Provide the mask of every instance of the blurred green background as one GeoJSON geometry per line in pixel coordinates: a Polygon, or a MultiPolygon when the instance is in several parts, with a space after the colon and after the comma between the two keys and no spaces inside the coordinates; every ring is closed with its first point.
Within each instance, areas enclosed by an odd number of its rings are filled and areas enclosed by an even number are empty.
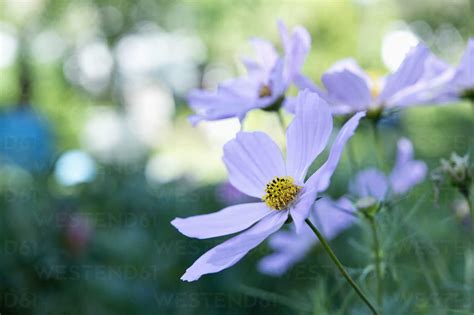
{"type": "MultiPolygon", "coordinates": [[[[196,1],[115,0],[0,0],[0,314],[368,314],[365,308],[353,294],[319,247],[281,279],[258,274],[254,263],[270,250],[261,245],[233,268],[188,284],[178,279],[197,257],[222,240],[199,241],[181,236],[169,223],[173,218],[211,212],[246,199],[226,184],[226,173],[221,159],[222,147],[240,128],[236,120],[204,123],[193,129],[187,121],[186,93],[193,87],[214,88],[219,81],[243,72],[239,59],[250,53],[248,38],[263,37],[279,43],[276,20],[280,17],[290,27],[303,24],[312,35],[312,50],[303,71],[317,82],[325,69],[341,58],[353,57],[372,74],[381,75],[396,68],[407,49],[422,40],[440,57],[453,64],[458,62],[469,36],[474,34],[473,4],[467,0],[422,1],[394,0],[196,1]]],[[[445,186],[436,205],[430,182],[426,182],[396,204],[394,212],[380,217],[387,268],[385,305],[387,314],[468,314],[469,289],[464,283],[464,250],[469,242],[454,191],[445,186]]],[[[432,170],[453,151],[464,155],[472,145],[473,123],[470,105],[466,102],[439,107],[430,106],[399,112],[381,125],[387,170],[392,168],[396,139],[403,135],[414,141],[417,157],[424,159],[432,170]]],[[[372,259],[366,225],[359,224],[333,241],[335,250],[365,290],[372,292],[373,274],[368,267],[372,259]]],[[[264,112],[252,112],[244,124],[244,130],[264,130],[283,144],[283,135],[274,116],[264,112]]],[[[360,166],[374,166],[372,137],[364,124],[352,141],[360,166]]],[[[335,197],[344,194],[351,172],[346,156],[339,167],[329,193],[335,197]]]]}

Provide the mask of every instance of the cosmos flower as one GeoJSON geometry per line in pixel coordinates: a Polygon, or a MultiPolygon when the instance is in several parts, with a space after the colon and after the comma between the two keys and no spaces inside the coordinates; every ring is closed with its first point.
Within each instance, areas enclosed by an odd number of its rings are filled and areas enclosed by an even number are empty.
{"type": "Polygon", "coordinates": [[[428,79],[422,80],[405,91],[403,99],[418,103],[429,103],[438,104],[454,102],[462,98],[474,100],[474,38],[470,38],[465,51],[458,66],[454,67],[449,66],[440,62],[434,66],[437,75],[429,77],[428,79]]]}
{"type": "Polygon", "coordinates": [[[369,114],[380,115],[383,109],[388,108],[418,105],[419,101],[413,93],[406,93],[408,89],[418,82],[426,82],[439,75],[445,71],[447,66],[433,55],[425,45],[419,44],[409,52],[397,70],[393,73],[384,78],[378,79],[373,79],[358,66],[354,59],[345,59],[340,61],[335,64],[326,72],[322,75],[322,81],[326,90],[326,98],[333,106],[333,112],[336,114],[346,114],[368,109],[369,114]]]}
{"type": "Polygon", "coordinates": [[[304,221],[309,215],[311,207],[316,199],[317,194],[327,189],[331,177],[337,166],[345,144],[354,132],[365,113],[357,113],[341,129],[332,146],[327,161],[305,182],[308,169],[314,160],[325,148],[331,134],[333,125],[329,105],[315,94],[304,90],[298,97],[295,117],[286,132],[287,140],[286,164],[279,147],[263,132],[239,132],[236,137],[225,145],[223,160],[228,170],[230,183],[236,188],[247,195],[262,200],[258,202],[235,205],[225,208],[219,212],[186,218],[176,218],[171,223],[185,236],[203,239],[241,232],[205,253],[188,269],[181,279],[187,281],[197,280],[204,274],[215,273],[234,265],[252,249],[283,226],[291,215],[296,231],[301,231],[304,221]]]}
{"type": "MultiPolygon", "coordinates": [[[[423,181],[426,175],[427,168],[424,162],[413,159],[413,146],[408,139],[403,138],[398,141],[398,151],[395,165],[391,173],[388,177],[381,171],[372,168],[360,171],[350,183],[349,188],[349,195],[334,201],[329,198],[324,198],[316,202],[310,216],[327,239],[333,239],[357,221],[355,215],[357,207],[351,200],[361,200],[370,198],[377,202],[384,201],[390,193],[394,195],[404,194],[417,184],[423,181]]],[[[311,249],[319,243],[309,228],[306,225],[301,233],[296,233],[293,227],[288,231],[280,231],[271,236],[269,243],[275,252],[263,258],[258,265],[259,271],[268,275],[279,276],[283,274],[295,264],[302,260],[311,249]]]]}
{"type": "Polygon", "coordinates": [[[351,183],[349,190],[356,197],[361,198],[369,196],[374,198],[379,201],[383,201],[389,195],[401,195],[406,193],[425,179],[427,172],[427,167],[424,161],[414,159],[414,150],[411,141],[406,138],[400,138],[397,144],[397,152],[395,164],[391,173],[387,176],[382,172],[376,169],[372,168],[367,169],[360,172],[351,183]]]}
{"type": "Polygon", "coordinates": [[[302,27],[294,27],[291,37],[285,25],[280,20],[278,23],[281,40],[284,52],[284,56],[279,56],[273,45],[266,40],[255,38],[250,41],[255,51],[256,59],[245,58],[243,62],[247,70],[247,75],[222,82],[218,87],[216,91],[194,90],[190,92],[188,101],[195,114],[189,118],[194,125],[203,120],[218,120],[227,118],[236,117],[242,121],[251,109],[261,109],[278,108],[284,101],[284,95],[290,85],[305,80],[300,71],[310,50],[311,41],[309,33],[302,27]]]}

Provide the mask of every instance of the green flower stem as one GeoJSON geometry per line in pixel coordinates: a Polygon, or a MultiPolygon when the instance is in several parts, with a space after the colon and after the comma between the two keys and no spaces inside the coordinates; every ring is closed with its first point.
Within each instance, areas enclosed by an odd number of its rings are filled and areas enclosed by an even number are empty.
{"type": "Polygon", "coordinates": [[[384,165],[383,160],[384,162],[385,154],[383,148],[383,144],[381,140],[380,134],[377,127],[377,122],[375,121],[371,121],[371,127],[372,131],[375,155],[376,155],[376,159],[377,165],[379,169],[384,170],[384,165]]]}
{"type": "Polygon", "coordinates": [[[373,240],[373,247],[375,262],[375,266],[377,286],[377,302],[380,308],[382,306],[383,288],[383,281],[381,268],[382,262],[381,252],[380,245],[375,218],[373,217],[369,217],[368,220],[371,227],[372,236],[373,240]]]}
{"type": "Polygon", "coordinates": [[[279,121],[281,128],[282,126],[283,133],[287,132],[286,131],[286,127],[287,129],[283,114],[282,110],[281,109],[276,111],[279,121]]]}
{"type": "MultiPolygon", "coordinates": [[[[470,196],[468,195],[470,195],[468,191],[461,191],[461,194],[464,198],[467,203],[471,217],[471,224],[473,224],[472,228],[474,228],[474,216],[473,207],[470,196]]],[[[474,233],[474,229],[470,232],[474,233]]]]}
{"type": "Polygon", "coordinates": [[[349,162],[351,169],[352,174],[355,175],[355,174],[358,169],[358,163],[356,157],[354,148],[353,143],[352,141],[348,141],[347,145],[347,149],[349,162]]]}
{"type": "Polygon", "coordinates": [[[318,238],[322,245],[341,273],[353,288],[359,296],[365,303],[370,309],[374,315],[379,315],[375,307],[373,306],[365,295],[355,282],[350,276],[347,272],[342,264],[336,256],[330,247],[328,243],[324,237],[319,231],[312,223],[309,219],[304,220],[318,238]]]}
{"type": "Polygon", "coordinates": [[[465,191],[466,192],[461,192],[467,203],[469,210],[470,220],[471,224],[469,234],[469,239],[467,247],[468,247],[465,252],[465,283],[468,287],[467,292],[467,298],[470,302],[470,306],[471,310],[474,310],[474,300],[471,298],[474,293],[474,211],[469,192],[465,191]]]}

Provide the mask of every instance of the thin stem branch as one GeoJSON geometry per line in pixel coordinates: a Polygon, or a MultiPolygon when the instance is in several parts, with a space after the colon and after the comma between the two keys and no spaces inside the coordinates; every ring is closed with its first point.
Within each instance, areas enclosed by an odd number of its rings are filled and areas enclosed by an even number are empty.
{"type": "Polygon", "coordinates": [[[470,228],[469,235],[470,241],[468,241],[468,247],[465,252],[465,284],[467,285],[468,289],[467,288],[468,301],[470,301],[470,306],[473,311],[474,309],[474,301],[470,298],[474,291],[474,211],[469,192],[465,191],[461,192],[467,203],[469,209],[470,221],[470,228]]]}
{"type": "Polygon", "coordinates": [[[474,220],[472,220],[474,214],[473,211],[473,207],[472,203],[470,199],[469,192],[467,191],[462,191],[461,194],[464,198],[467,203],[471,217],[471,222],[474,223],[474,220]]]}
{"type": "Polygon", "coordinates": [[[358,169],[358,164],[354,148],[352,141],[348,141],[347,146],[348,157],[352,175],[356,175],[355,174],[358,169]]]}
{"type": "Polygon", "coordinates": [[[382,306],[383,288],[383,283],[381,266],[382,264],[380,244],[375,220],[372,216],[368,220],[371,227],[373,242],[373,247],[375,262],[375,266],[377,286],[377,302],[380,308],[382,306]]]}
{"type": "Polygon", "coordinates": [[[282,128],[284,135],[286,131],[286,125],[283,114],[281,109],[276,111],[280,125],[282,128]]]}
{"type": "Polygon", "coordinates": [[[371,122],[371,127],[372,131],[375,155],[376,155],[376,160],[378,168],[382,170],[384,169],[384,165],[383,160],[384,162],[384,155],[382,144],[378,130],[376,122],[371,122]]]}
{"type": "Polygon", "coordinates": [[[335,264],[341,273],[348,282],[353,288],[359,296],[365,303],[370,309],[374,315],[379,315],[376,309],[370,302],[366,296],[347,272],[342,264],[336,256],[330,247],[328,243],[324,237],[316,227],[312,223],[309,219],[305,219],[305,221],[318,238],[321,244],[335,264]]]}

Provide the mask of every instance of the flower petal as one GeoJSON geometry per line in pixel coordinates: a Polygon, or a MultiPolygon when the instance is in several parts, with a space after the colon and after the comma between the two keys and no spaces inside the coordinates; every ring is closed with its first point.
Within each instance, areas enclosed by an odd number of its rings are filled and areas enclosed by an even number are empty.
{"type": "Polygon", "coordinates": [[[456,75],[456,69],[450,66],[435,56],[434,54],[430,53],[430,55],[426,58],[424,68],[424,73],[416,83],[405,88],[395,94],[390,98],[390,102],[386,106],[395,106],[404,107],[416,105],[435,104],[444,103],[457,100],[458,96],[458,87],[452,83],[456,75]]]}
{"type": "Polygon", "coordinates": [[[269,75],[267,84],[268,84],[271,90],[271,96],[261,97],[257,98],[256,103],[256,107],[263,108],[271,105],[275,103],[279,98],[283,96],[286,91],[288,86],[283,77],[283,61],[280,59],[278,59],[274,67],[269,75]]]}
{"type": "Polygon", "coordinates": [[[357,197],[361,198],[368,197],[372,197],[380,201],[384,200],[388,190],[388,180],[386,176],[380,171],[374,168],[370,168],[365,170],[358,172],[354,179],[350,182],[349,189],[351,193],[357,197]]]}
{"type": "Polygon", "coordinates": [[[356,209],[348,198],[342,197],[336,201],[329,198],[323,198],[317,201],[311,219],[314,223],[328,240],[332,240],[344,230],[350,227],[357,221],[357,217],[353,215],[356,211],[356,209]]]}
{"type": "MultiPolygon", "coordinates": [[[[265,274],[276,276],[280,276],[297,263],[302,260],[312,247],[319,243],[319,241],[309,227],[305,225],[299,234],[295,230],[285,231],[280,231],[271,236],[269,240],[269,246],[274,249],[274,253],[265,257],[259,261],[258,266],[259,271],[265,274]]],[[[320,230],[323,235],[329,240],[334,238],[346,229],[353,225],[357,218],[351,214],[356,211],[349,199],[343,197],[336,201],[326,198],[317,201],[311,214],[311,220],[320,230]]]]}
{"type": "Polygon", "coordinates": [[[332,131],[333,125],[332,117],[330,109],[327,103],[316,94],[306,91],[300,92],[296,101],[295,117],[287,130],[287,174],[294,177],[297,182],[303,182],[307,171],[309,167],[314,160],[325,148],[332,131]]]}
{"type": "Polygon", "coordinates": [[[257,107],[256,100],[259,86],[257,82],[246,78],[239,78],[226,81],[220,84],[217,91],[194,90],[189,94],[188,101],[190,107],[194,110],[196,114],[190,117],[191,123],[195,124],[202,120],[216,120],[233,117],[243,117],[251,109],[257,107]]]}
{"type": "Polygon", "coordinates": [[[309,78],[302,74],[299,73],[294,76],[293,81],[294,85],[300,90],[302,91],[306,89],[307,89],[312,92],[316,93],[322,98],[326,101],[328,101],[326,92],[322,90],[309,78]]]}
{"type": "Polygon", "coordinates": [[[414,160],[414,152],[412,143],[407,138],[403,138],[398,141],[397,148],[397,159],[393,170],[390,176],[391,188],[394,193],[401,194],[408,192],[412,187],[420,183],[425,179],[427,172],[427,165],[422,161],[414,160]]]}
{"type": "Polygon", "coordinates": [[[187,269],[181,280],[186,281],[194,281],[199,279],[202,275],[206,274],[215,273],[232,266],[245,256],[249,251],[258,245],[270,235],[282,227],[287,219],[288,211],[274,211],[249,229],[211,249],[194,262],[192,266],[187,269]]]}
{"type": "Polygon", "coordinates": [[[257,267],[260,272],[269,275],[276,276],[280,276],[298,262],[302,260],[315,243],[317,243],[317,238],[313,235],[311,230],[306,226],[301,233],[297,234],[294,230],[290,231],[279,231],[270,237],[269,245],[275,252],[266,256],[259,261],[257,267]]]}
{"type": "Polygon", "coordinates": [[[298,233],[300,232],[305,220],[309,216],[312,205],[315,201],[318,193],[326,190],[330,183],[330,179],[336,168],[346,143],[353,134],[358,125],[361,118],[365,116],[365,112],[359,112],[353,116],[350,120],[345,123],[338,134],[333,144],[327,160],[306,182],[295,204],[290,211],[298,233]]]}
{"type": "Polygon", "coordinates": [[[285,53],[284,60],[285,58],[285,78],[287,82],[292,81],[297,74],[299,74],[311,47],[311,38],[309,32],[304,27],[298,26],[294,28],[290,38],[286,25],[281,21],[277,21],[283,48],[285,53]]]}
{"type": "Polygon", "coordinates": [[[261,198],[264,194],[264,190],[267,183],[276,176],[286,176],[284,161],[281,152],[277,145],[264,133],[260,132],[239,132],[234,139],[228,142],[224,147],[224,154],[223,159],[229,174],[229,180],[233,186],[242,192],[250,196],[261,198]]]}
{"type": "Polygon", "coordinates": [[[422,77],[425,67],[425,60],[429,57],[430,53],[429,49],[424,44],[420,44],[411,50],[410,50],[397,70],[386,78],[385,85],[379,97],[380,102],[384,102],[390,104],[391,102],[390,98],[402,90],[414,84],[422,77]]]}
{"type": "Polygon", "coordinates": [[[369,86],[369,81],[367,76],[359,67],[353,59],[345,59],[335,64],[326,72],[322,75],[322,81],[327,91],[328,97],[335,106],[340,106],[349,107],[350,112],[353,112],[366,109],[371,103],[371,94],[369,86]]]}
{"type": "Polygon", "coordinates": [[[308,180],[305,185],[308,189],[313,189],[319,192],[326,190],[330,183],[330,179],[336,168],[343,151],[345,145],[347,141],[351,138],[355,131],[358,126],[360,119],[365,116],[365,112],[359,112],[353,116],[350,120],[346,122],[339,132],[333,144],[327,160],[308,180]]]}
{"type": "Polygon", "coordinates": [[[250,43],[253,47],[255,53],[255,57],[253,58],[248,57],[242,58],[242,61],[247,70],[248,76],[253,79],[261,83],[269,81],[267,80],[278,59],[278,55],[272,43],[263,39],[257,38],[250,39],[250,43]]]}
{"type": "Polygon", "coordinates": [[[318,191],[311,186],[305,184],[300,193],[295,203],[290,209],[290,214],[293,220],[297,233],[301,232],[303,228],[305,219],[309,217],[312,207],[316,199],[318,191]]]}
{"type": "Polygon", "coordinates": [[[457,68],[457,72],[455,80],[456,80],[456,84],[460,86],[465,89],[474,87],[474,38],[470,38],[465,51],[458,67],[457,68]]]}
{"type": "Polygon", "coordinates": [[[269,214],[273,211],[266,206],[265,203],[260,202],[254,203],[241,204],[228,207],[216,212],[208,214],[194,216],[186,218],[176,218],[170,223],[175,227],[183,234],[189,237],[193,237],[203,239],[221,236],[239,232],[249,227],[269,214]]]}

